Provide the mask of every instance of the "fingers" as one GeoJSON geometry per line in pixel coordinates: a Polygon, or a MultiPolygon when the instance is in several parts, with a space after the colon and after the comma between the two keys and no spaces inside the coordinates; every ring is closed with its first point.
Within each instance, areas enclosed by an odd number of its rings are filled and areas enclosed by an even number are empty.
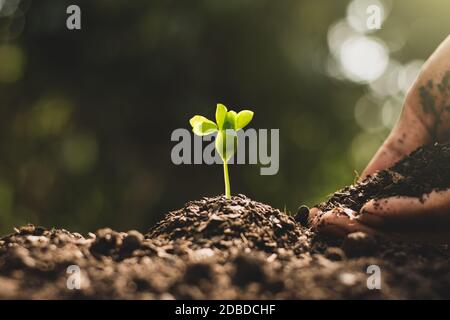
{"type": "Polygon", "coordinates": [[[411,229],[419,229],[423,230],[426,228],[437,230],[445,229],[450,230],[450,189],[442,191],[434,191],[420,199],[411,197],[395,197],[377,200],[372,200],[366,203],[362,208],[358,220],[363,223],[377,228],[393,226],[401,227],[406,230],[411,229]]]}
{"type": "Polygon", "coordinates": [[[323,212],[315,207],[310,210],[310,225],[312,229],[318,232],[338,237],[343,237],[350,233],[361,231],[370,234],[383,234],[370,226],[365,225],[356,219],[357,213],[349,209],[341,208],[335,208],[327,212],[323,212]]]}
{"type": "Polygon", "coordinates": [[[349,209],[341,208],[335,208],[329,211],[323,212],[317,208],[311,208],[310,213],[309,222],[312,229],[321,233],[339,237],[343,237],[348,234],[353,232],[360,231],[373,235],[377,234],[387,236],[401,240],[444,242],[450,241],[450,189],[443,191],[434,191],[420,199],[411,197],[395,197],[377,200],[372,200],[365,204],[359,214],[349,209]]]}

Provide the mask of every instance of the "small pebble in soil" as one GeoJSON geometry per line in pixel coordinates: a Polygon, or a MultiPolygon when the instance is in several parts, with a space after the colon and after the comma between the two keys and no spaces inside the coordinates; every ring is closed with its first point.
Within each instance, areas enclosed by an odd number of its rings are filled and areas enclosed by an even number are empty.
{"type": "Polygon", "coordinates": [[[213,276],[213,271],[212,273],[211,265],[201,262],[197,262],[199,263],[193,263],[187,266],[186,271],[185,269],[184,280],[185,282],[191,284],[197,284],[201,279],[211,280],[213,276]]]}
{"type": "Polygon", "coordinates": [[[29,225],[23,226],[19,229],[19,233],[22,235],[33,235],[35,230],[35,226],[30,224],[27,224],[29,225]]]}
{"type": "Polygon", "coordinates": [[[339,275],[339,279],[341,283],[347,286],[351,286],[355,285],[357,281],[357,277],[353,274],[352,273],[344,272],[339,275]]]}
{"type": "Polygon", "coordinates": [[[252,282],[257,282],[261,283],[265,282],[266,276],[265,272],[260,261],[253,257],[242,254],[236,257],[234,261],[235,268],[234,281],[238,286],[244,286],[252,282]]]}
{"type": "Polygon", "coordinates": [[[347,235],[342,245],[342,248],[348,257],[352,257],[371,256],[376,252],[377,248],[377,242],[374,237],[363,232],[355,232],[347,235]]]}
{"type": "Polygon", "coordinates": [[[104,255],[110,255],[114,249],[122,244],[122,239],[119,233],[108,228],[99,229],[96,233],[96,238],[90,249],[92,253],[104,255]]]}
{"type": "Polygon", "coordinates": [[[127,236],[123,239],[123,242],[120,250],[121,250],[122,253],[131,253],[135,250],[140,248],[141,244],[144,239],[144,236],[139,232],[135,230],[132,230],[127,232],[127,236]]]}
{"type": "Polygon", "coordinates": [[[340,261],[345,260],[346,256],[344,252],[341,248],[335,247],[329,247],[325,250],[324,255],[325,257],[330,260],[335,261],[340,261]]]}
{"type": "Polygon", "coordinates": [[[298,208],[297,213],[294,217],[295,220],[303,226],[306,227],[308,226],[309,210],[310,212],[309,208],[305,205],[303,205],[298,208]]]}

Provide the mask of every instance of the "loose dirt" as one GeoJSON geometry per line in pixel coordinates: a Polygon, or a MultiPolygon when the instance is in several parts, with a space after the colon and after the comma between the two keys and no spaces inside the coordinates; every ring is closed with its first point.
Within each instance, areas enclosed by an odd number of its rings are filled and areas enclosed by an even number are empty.
{"type": "MultiPolygon", "coordinates": [[[[219,196],[189,202],[181,209],[171,212],[145,235],[137,231],[119,232],[106,228],[84,235],[60,229],[48,229],[31,225],[24,226],[0,240],[0,298],[51,299],[234,299],[365,299],[450,298],[450,250],[448,245],[439,245],[398,242],[361,233],[352,233],[344,239],[331,239],[314,233],[303,226],[308,210],[302,206],[295,217],[262,203],[254,201],[243,195],[238,195],[229,200],[219,196]],[[78,269],[81,274],[80,289],[73,289],[78,269]],[[379,270],[381,289],[373,288],[378,284],[373,278],[379,270]]],[[[358,211],[366,200],[395,195],[421,196],[431,190],[450,188],[450,149],[448,145],[435,145],[419,149],[393,167],[334,194],[329,201],[319,206],[325,210],[334,206],[346,206],[358,211]]]]}

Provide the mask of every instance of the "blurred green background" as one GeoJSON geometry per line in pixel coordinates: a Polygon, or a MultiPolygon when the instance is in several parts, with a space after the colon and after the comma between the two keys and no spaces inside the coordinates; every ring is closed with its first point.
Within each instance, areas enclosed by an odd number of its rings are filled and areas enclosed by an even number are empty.
{"type": "Polygon", "coordinates": [[[0,234],[11,232],[13,227],[27,222],[85,232],[107,225],[120,230],[137,229],[143,232],[167,212],[178,208],[188,201],[223,192],[222,168],[218,165],[175,165],[170,162],[171,132],[177,128],[189,128],[188,119],[196,113],[213,118],[216,103],[221,102],[234,109],[250,108],[255,111],[252,128],[280,128],[280,170],[276,176],[260,176],[258,165],[234,166],[230,168],[232,193],[241,193],[279,208],[294,211],[301,204],[313,205],[341,186],[354,182],[355,170],[361,171],[389,131],[399,114],[404,95],[424,61],[449,33],[450,2],[446,0],[356,0],[352,1],[312,0],[205,0],[201,1],[145,0],[136,1],[110,0],[69,1],[59,0],[0,0],[0,234]],[[82,30],[70,32],[66,27],[66,7],[77,3],[81,9],[82,30]],[[366,30],[367,8],[372,3],[382,9],[383,23],[380,30],[366,30]]]}

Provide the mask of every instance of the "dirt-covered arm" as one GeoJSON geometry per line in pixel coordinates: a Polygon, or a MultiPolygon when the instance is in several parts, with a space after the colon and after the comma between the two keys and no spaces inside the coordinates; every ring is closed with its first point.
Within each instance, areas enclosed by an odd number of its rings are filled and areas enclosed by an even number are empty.
{"type": "Polygon", "coordinates": [[[362,175],[362,179],[376,171],[390,167],[398,161],[422,145],[437,142],[448,142],[450,137],[450,37],[449,35],[435,51],[430,57],[424,65],[419,75],[407,95],[401,115],[396,125],[386,140],[377,152],[365,170],[362,175]]]}

